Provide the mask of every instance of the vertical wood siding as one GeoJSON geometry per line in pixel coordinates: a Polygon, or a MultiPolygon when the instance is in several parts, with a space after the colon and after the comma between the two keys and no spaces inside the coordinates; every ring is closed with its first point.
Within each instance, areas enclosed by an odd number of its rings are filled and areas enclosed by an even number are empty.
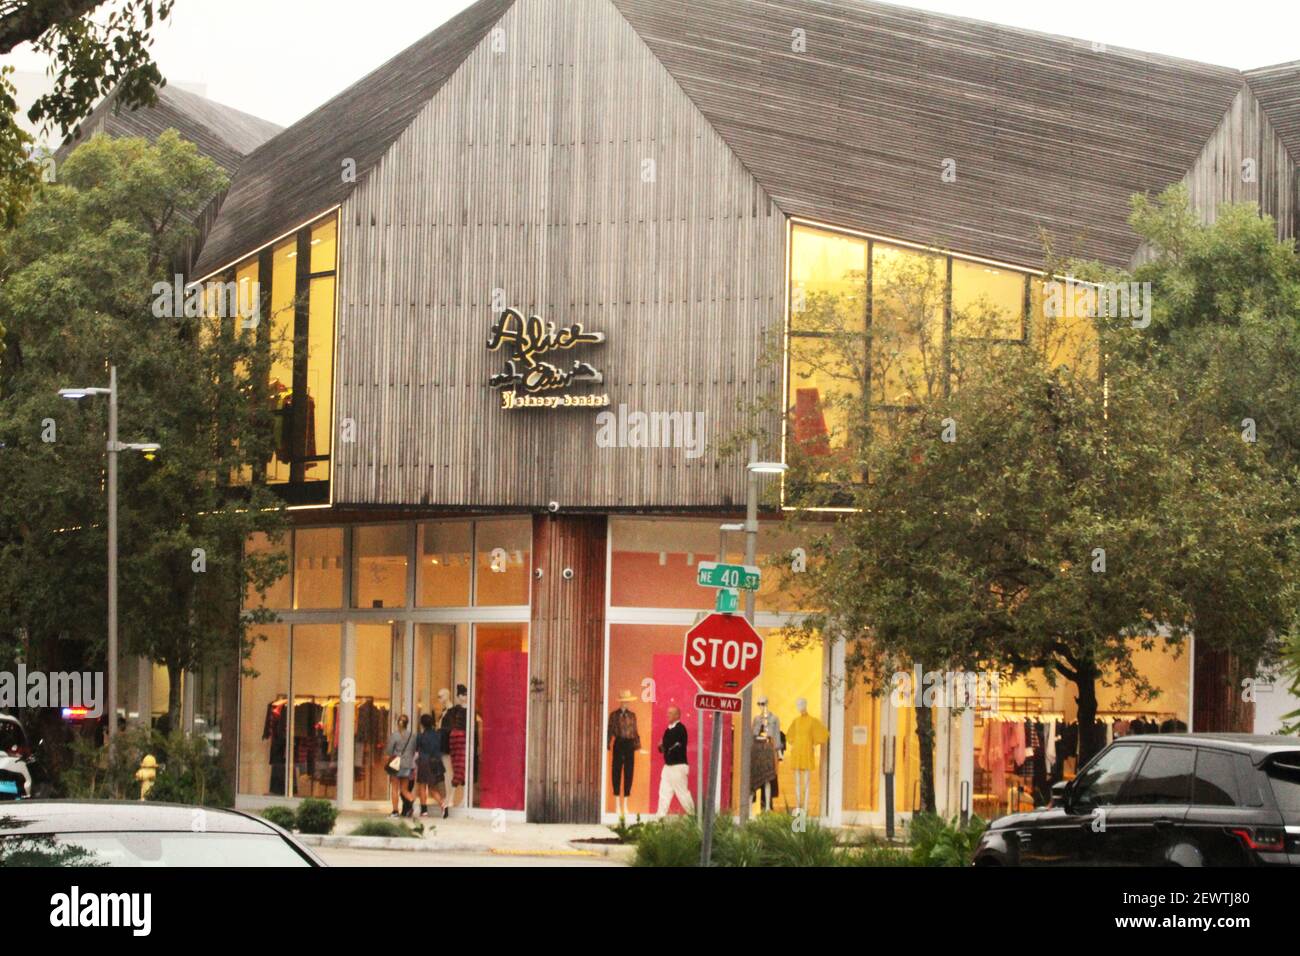
{"type": "Polygon", "coordinates": [[[534,517],[534,566],[542,571],[542,578],[533,580],[529,662],[530,670],[527,815],[530,822],[598,822],[603,761],[603,652],[607,521],[604,516],[545,516],[534,517]],[[562,576],[565,567],[575,572],[569,581],[562,576]]]}
{"type": "Polygon", "coordinates": [[[780,368],[759,367],[764,329],[780,330],[784,303],[784,217],[611,3],[519,0],[415,120],[341,209],[337,416],[356,420],[358,442],[338,446],[334,495],[337,504],[419,504],[540,507],[551,501],[594,508],[729,505],[743,495],[743,464],[718,459],[717,444],[744,421],[736,406],[780,389],[780,368]],[[607,334],[607,343],[563,355],[557,365],[578,357],[604,372],[604,385],[588,388],[634,410],[706,414],[708,451],[689,461],[682,449],[598,448],[595,409],[504,411],[488,382],[505,358],[486,349],[495,289],[505,290],[505,304],[564,326],[577,322],[607,334]],[[647,159],[655,164],[653,183],[641,179],[647,159]]]}

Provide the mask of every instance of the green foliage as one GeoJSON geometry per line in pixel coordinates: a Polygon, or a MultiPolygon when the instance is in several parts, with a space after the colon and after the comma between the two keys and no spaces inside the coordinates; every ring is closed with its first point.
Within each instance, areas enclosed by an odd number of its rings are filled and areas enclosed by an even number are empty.
{"type": "Polygon", "coordinates": [[[417,835],[409,828],[400,822],[386,819],[365,819],[351,831],[351,836],[397,838],[413,838],[417,835]]]}
{"type": "MultiPolygon", "coordinates": [[[[857,865],[866,865],[862,852],[841,850],[834,832],[809,819],[801,820],[787,814],[771,813],[752,818],[742,828],[726,815],[717,819],[713,828],[712,865],[720,867],[824,867],[841,865],[850,859],[857,865]]],[[[636,843],[637,849],[634,865],[664,867],[698,866],[701,849],[701,832],[694,816],[673,816],[642,824],[636,843]]]]}
{"type": "Polygon", "coordinates": [[[935,814],[922,813],[912,816],[909,826],[909,838],[912,866],[958,867],[971,865],[978,840],[987,827],[987,823],[976,815],[963,824],[956,818],[947,822],[935,814]]]}
{"type": "Polygon", "coordinates": [[[288,831],[293,831],[297,824],[297,815],[294,807],[284,806],[271,806],[261,811],[261,816],[288,831]]]}
{"type": "Polygon", "coordinates": [[[146,755],[152,755],[157,763],[154,781],[146,800],[218,807],[233,806],[232,791],[206,740],[177,731],[167,735],[145,728],[131,728],[118,734],[112,746],[98,747],[88,740],[78,739],[71,744],[73,759],[62,771],[57,785],[64,795],[73,799],[140,799],[140,783],[136,776],[146,755]]]}
{"type": "MultiPolygon", "coordinates": [[[[38,99],[29,111],[29,120],[64,135],[72,131],[102,96],[115,89],[115,109],[152,105],[156,100],[156,88],[166,83],[150,55],[151,32],[169,17],[174,0],[15,0],[0,5],[0,55],[24,43],[31,43],[36,51],[48,54],[55,88],[38,99]]],[[[33,141],[16,122],[18,106],[5,75],[11,68],[0,68],[0,231],[13,227],[39,186],[41,168],[29,157],[33,141]]],[[[5,243],[0,235],[0,257],[5,243]]]]}
{"type": "Polygon", "coordinates": [[[621,817],[616,825],[611,828],[624,844],[635,844],[644,828],[639,813],[632,824],[628,824],[625,818],[621,817]]]}
{"type": "Polygon", "coordinates": [[[633,865],[645,867],[686,867],[698,865],[701,851],[701,831],[695,817],[690,815],[672,815],[659,820],[645,823],[640,831],[633,865]]]}
{"type": "Polygon", "coordinates": [[[336,822],[338,814],[337,808],[328,800],[316,798],[306,798],[299,804],[297,812],[297,823],[299,832],[305,834],[316,834],[325,835],[332,832],[336,822]]]}
{"type": "MultiPolygon", "coordinates": [[[[288,569],[283,553],[243,554],[243,544],[254,531],[277,537],[285,524],[279,499],[264,486],[240,481],[271,457],[274,410],[255,400],[273,356],[267,343],[229,319],[220,330],[198,317],[155,317],[156,283],[171,283],[172,260],[194,235],[186,213],[200,207],[227,182],[221,170],[171,130],[156,141],[93,139],[76,150],[8,238],[0,270],[0,313],[6,317],[7,347],[0,359],[0,488],[0,660],[8,660],[24,634],[27,666],[49,670],[85,669],[103,661],[105,498],[103,483],[105,399],[70,402],[56,396],[67,385],[106,385],[106,364],[118,366],[121,441],[157,440],[163,448],[153,461],[132,453],[120,455],[119,548],[120,629],[123,654],[139,654],[166,665],[170,675],[242,664],[250,648],[250,629],[272,616],[262,609],[240,615],[240,599],[246,590],[263,591],[288,569]],[[202,571],[196,567],[196,549],[206,555],[202,571]]],[[[179,719],[179,680],[170,687],[169,723],[179,719]]]]}

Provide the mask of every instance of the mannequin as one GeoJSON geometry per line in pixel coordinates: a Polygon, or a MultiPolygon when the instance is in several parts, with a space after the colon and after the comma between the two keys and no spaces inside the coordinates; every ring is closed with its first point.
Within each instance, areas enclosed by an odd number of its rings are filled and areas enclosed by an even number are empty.
{"type": "Polygon", "coordinates": [[[641,748],[636,715],[628,706],[636,699],[630,690],[624,690],[619,697],[620,706],[609,715],[607,734],[607,749],[612,749],[611,779],[615,800],[616,811],[620,819],[625,819],[627,812],[627,802],[632,785],[636,753],[641,748]]]}
{"type": "Polygon", "coordinates": [[[778,766],[785,750],[781,738],[779,717],[768,709],[768,699],[765,694],[757,699],[759,709],[752,722],[753,744],[751,750],[751,781],[760,799],[760,810],[770,810],[772,799],[779,795],[778,766]]]}
{"type": "Polygon", "coordinates": [[[446,688],[442,688],[437,693],[439,708],[442,753],[441,758],[444,769],[444,807],[448,808],[455,805],[451,754],[449,736],[447,729],[447,716],[452,707],[450,691],[446,688]]]}
{"type": "MultiPolygon", "coordinates": [[[[464,788],[466,783],[466,753],[468,745],[467,732],[467,690],[464,684],[458,684],[456,688],[456,703],[444,713],[441,728],[450,758],[449,806],[455,807],[462,804],[455,794],[456,787],[464,788]]],[[[467,798],[466,792],[461,799],[467,798]]]]}
{"type": "Polygon", "coordinates": [[[811,793],[811,776],[816,763],[815,748],[828,742],[829,734],[822,722],[808,713],[806,699],[800,698],[795,702],[799,714],[790,725],[787,732],[787,744],[794,777],[796,806],[806,814],[811,793]]]}

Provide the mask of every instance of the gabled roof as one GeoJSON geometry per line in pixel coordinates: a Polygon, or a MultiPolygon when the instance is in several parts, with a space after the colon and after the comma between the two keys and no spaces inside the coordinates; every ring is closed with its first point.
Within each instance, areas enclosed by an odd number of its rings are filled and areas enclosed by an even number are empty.
{"type": "Polygon", "coordinates": [[[1060,250],[1123,264],[1138,244],[1127,225],[1130,194],[1175,184],[1189,170],[1244,82],[1238,70],[1113,48],[1095,50],[1088,42],[860,0],[612,0],[780,207],[789,214],[1027,264],[1041,260],[1040,225],[1058,238],[1060,250]],[[956,182],[942,183],[943,162],[955,159],[956,182]],[[806,52],[792,51],[795,30],[804,30],[806,52]]]}
{"type": "Polygon", "coordinates": [[[83,121],[77,133],[68,137],[55,154],[60,162],[83,140],[99,132],[115,137],[141,137],[152,140],[169,128],[173,128],[232,176],[244,158],[283,129],[275,124],[176,87],[165,86],[158,90],[155,106],[114,112],[114,96],[105,97],[83,121]]]}
{"type": "Polygon", "coordinates": [[[1300,163],[1300,60],[1246,71],[1246,80],[1267,114],[1274,129],[1282,139],[1292,159],[1300,163]]]}
{"type": "Polygon", "coordinates": [[[194,268],[198,278],[269,242],[341,202],[376,163],[515,0],[480,0],[255,151],[235,178],[194,268]],[[356,180],[345,181],[343,163],[349,159],[355,161],[356,180]]]}
{"type": "MultiPolygon", "coordinates": [[[[1127,224],[1132,193],[1160,190],[1184,178],[1247,80],[1240,71],[970,20],[860,0],[583,0],[568,7],[579,12],[585,3],[613,3],[781,210],[791,215],[1024,264],[1042,261],[1041,229],[1054,239],[1059,252],[1126,265],[1139,244],[1127,224]],[[947,159],[955,161],[956,181],[942,180],[947,159]],[[806,50],[794,52],[795,31],[803,31],[806,50]]],[[[196,267],[196,276],[224,266],[341,202],[356,185],[340,176],[343,159],[354,158],[358,180],[364,177],[512,4],[530,0],[480,0],[472,6],[258,150],[241,167],[196,267]]],[[[1277,82],[1277,96],[1260,91],[1260,100],[1284,111],[1297,86],[1293,71],[1277,82]]]]}

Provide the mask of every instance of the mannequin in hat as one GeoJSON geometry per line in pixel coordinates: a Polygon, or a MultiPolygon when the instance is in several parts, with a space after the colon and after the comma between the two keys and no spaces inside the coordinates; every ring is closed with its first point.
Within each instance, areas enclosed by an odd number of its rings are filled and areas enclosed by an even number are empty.
{"type": "Polygon", "coordinates": [[[758,711],[752,719],[751,782],[760,800],[761,809],[768,810],[779,793],[777,766],[784,752],[784,739],[781,733],[779,717],[768,708],[768,697],[764,694],[757,698],[758,711]]]}
{"type": "Polygon", "coordinates": [[[619,707],[609,715],[607,738],[607,748],[612,750],[611,778],[617,813],[621,819],[626,816],[628,798],[632,786],[636,752],[641,747],[636,716],[629,706],[636,699],[630,690],[625,689],[619,696],[619,707]]]}

